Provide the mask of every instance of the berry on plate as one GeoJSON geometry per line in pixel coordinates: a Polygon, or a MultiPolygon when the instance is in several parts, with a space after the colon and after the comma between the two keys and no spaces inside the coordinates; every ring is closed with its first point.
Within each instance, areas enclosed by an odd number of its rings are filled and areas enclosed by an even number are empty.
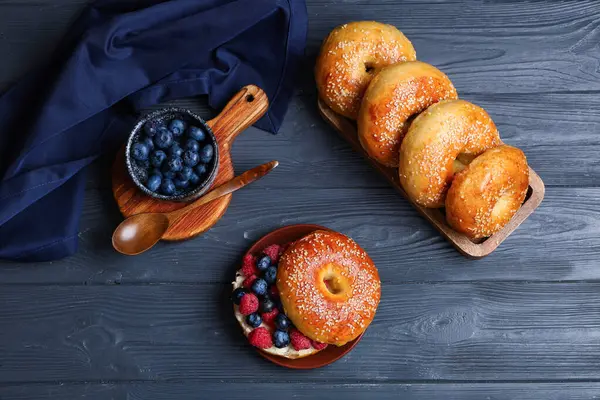
{"type": "Polygon", "coordinates": [[[185,122],[179,119],[173,119],[169,124],[168,128],[173,134],[173,135],[177,137],[182,135],[184,133],[185,129],[185,122]]]}
{"type": "Polygon", "coordinates": [[[213,157],[214,151],[213,147],[211,144],[207,144],[200,150],[199,154],[201,162],[206,163],[210,162],[213,157]]]}
{"type": "Polygon", "coordinates": [[[158,129],[157,133],[154,138],[154,140],[155,146],[161,149],[166,149],[170,147],[172,145],[173,141],[173,135],[167,128],[163,127],[162,127],[158,129]]]}
{"type": "Polygon", "coordinates": [[[270,312],[266,313],[262,313],[261,315],[263,322],[272,326],[274,326],[274,323],[275,319],[279,313],[279,310],[275,308],[270,312]]]}
{"type": "Polygon", "coordinates": [[[239,306],[239,310],[242,315],[249,315],[258,311],[259,302],[257,297],[253,293],[248,293],[241,297],[239,306]]]}
{"type": "Polygon", "coordinates": [[[242,284],[243,287],[250,289],[252,286],[255,280],[259,278],[255,275],[249,275],[251,276],[246,277],[242,284]]]}
{"type": "Polygon", "coordinates": [[[279,348],[283,348],[286,347],[290,344],[290,338],[287,332],[279,330],[276,330],[273,334],[274,343],[275,347],[279,348]]]}
{"type": "Polygon", "coordinates": [[[269,256],[272,262],[275,263],[277,262],[280,256],[282,248],[279,244],[274,244],[269,246],[263,250],[263,254],[269,256]]]}
{"type": "Polygon", "coordinates": [[[144,143],[138,142],[133,145],[131,154],[134,159],[139,161],[143,161],[147,160],[149,155],[150,151],[149,147],[144,143]]]}
{"type": "Polygon", "coordinates": [[[189,180],[192,185],[197,185],[199,184],[201,180],[199,176],[195,173],[192,173],[190,176],[189,180]]]}
{"type": "Polygon", "coordinates": [[[199,156],[197,152],[190,150],[188,150],[184,152],[183,156],[183,160],[184,164],[190,167],[192,167],[198,164],[199,162],[199,156]]]}
{"type": "Polygon", "coordinates": [[[151,137],[146,136],[140,140],[140,142],[146,144],[148,147],[150,151],[150,152],[154,150],[154,143],[151,137]]]}
{"type": "Polygon", "coordinates": [[[149,176],[149,177],[146,184],[147,187],[150,191],[155,192],[160,188],[162,180],[160,175],[154,174],[153,174],[149,176]]]}
{"type": "Polygon", "coordinates": [[[239,305],[242,297],[246,294],[249,293],[247,289],[241,288],[236,288],[232,293],[231,297],[234,304],[239,305]]]}
{"type": "Polygon", "coordinates": [[[274,285],[274,284],[270,286],[269,291],[270,295],[275,298],[279,297],[279,291],[276,285],[274,285]]]}
{"type": "Polygon", "coordinates": [[[298,351],[304,349],[308,349],[312,346],[310,340],[296,329],[291,329],[289,334],[291,343],[294,349],[298,351]]]}
{"type": "Polygon", "coordinates": [[[322,343],[311,340],[310,341],[310,342],[313,348],[314,348],[317,350],[321,350],[327,347],[328,346],[326,343],[322,343]]]}
{"type": "Polygon", "coordinates": [[[176,189],[174,184],[172,180],[167,178],[164,178],[160,186],[160,191],[165,195],[169,196],[174,194],[176,189]]]}
{"type": "Polygon", "coordinates": [[[281,313],[276,316],[275,320],[275,324],[276,328],[282,331],[287,331],[291,326],[291,322],[288,317],[284,314],[281,313]]]}
{"type": "Polygon", "coordinates": [[[188,130],[188,135],[190,138],[200,142],[204,140],[205,138],[205,134],[203,130],[195,126],[191,126],[188,130]]]}
{"type": "Polygon", "coordinates": [[[263,278],[270,285],[271,285],[276,282],[277,272],[277,268],[274,266],[269,266],[265,272],[264,271],[263,278]]]}
{"type": "Polygon", "coordinates": [[[269,330],[263,327],[260,327],[255,329],[249,333],[248,337],[250,344],[256,347],[264,349],[272,347],[273,344],[269,330]]]}
{"type": "Polygon", "coordinates": [[[261,278],[257,278],[252,285],[252,290],[256,295],[263,296],[267,293],[268,286],[266,281],[261,278]]]}
{"type": "Polygon", "coordinates": [[[271,261],[270,257],[265,255],[259,259],[257,263],[257,267],[260,271],[264,271],[271,265],[271,261]]]}
{"type": "Polygon", "coordinates": [[[160,167],[167,157],[166,153],[162,150],[156,150],[151,154],[150,159],[152,166],[156,167],[160,167]]]}
{"type": "Polygon", "coordinates": [[[174,183],[176,188],[183,189],[187,188],[189,185],[189,180],[184,180],[178,177],[176,177],[173,179],[173,183],[174,183]]]}
{"type": "Polygon", "coordinates": [[[181,171],[178,172],[177,175],[179,179],[185,180],[189,180],[192,174],[193,174],[193,170],[191,167],[185,166],[184,166],[181,171]]]}
{"type": "Polygon", "coordinates": [[[247,316],[246,321],[252,328],[256,328],[260,326],[262,322],[262,320],[259,314],[255,313],[254,313],[247,316]]]}
{"type": "Polygon", "coordinates": [[[258,271],[255,265],[255,257],[251,254],[246,254],[243,259],[242,267],[241,269],[244,276],[248,276],[257,274],[259,272],[258,271]]]}
{"type": "Polygon", "coordinates": [[[275,303],[269,298],[265,296],[265,298],[264,296],[260,302],[259,309],[260,313],[268,313],[272,311],[275,307],[275,303]]]}

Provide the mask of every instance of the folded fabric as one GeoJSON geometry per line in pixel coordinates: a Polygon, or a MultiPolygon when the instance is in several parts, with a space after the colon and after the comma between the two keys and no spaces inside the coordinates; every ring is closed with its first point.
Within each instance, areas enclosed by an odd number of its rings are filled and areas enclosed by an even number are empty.
{"type": "Polygon", "coordinates": [[[293,90],[293,78],[304,51],[307,23],[304,0],[100,0],[88,7],[74,24],[46,65],[24,78],[0,97],[0,249],[0,259],[39,261],[61,258],[76,252],[85,176],[83,169],[103,152],[124,141],[138,110],[158,103],[178,98],[207,94],[211,106],[219,110],[243,85],[256,84],[265,90],[272,104],[268,113],[257,123],[258,127],[274,133],[279,129],[293,90]]]}

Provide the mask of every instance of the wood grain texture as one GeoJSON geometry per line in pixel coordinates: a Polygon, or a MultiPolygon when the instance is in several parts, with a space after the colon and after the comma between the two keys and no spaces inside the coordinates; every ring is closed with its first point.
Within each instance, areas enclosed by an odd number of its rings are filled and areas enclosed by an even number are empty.
{"type": "Polygon", "coordinates": [[[250,390],[247,384],[243,384],[231,382],[210,384],[193,382],[151,383],[140,382],[138,383],[105,383],[13,385],[0,386],[0,397],[4,400],[56,399],[114,400],[144,400],[151,399],[158,400],[217,399],[240,400],[272,398],[310,400],[318,398],[327,399],[362,400],[367,399],[396,400],[400,398],[404,400],[479,400],[483,399],[504,400],[561,400],[565,399],[578,400],[588,400],[596,398],[600,390],[600,383],[574,383],[570,382],[556,383],[476,383],[462,384],[458,383],[436,384],[319,384],[259,383],[253,384],[250,390]]]}
{"type": "MultiPolygon", "coordinates": [[[[237,135],[265,114],[269,104],[267,96],[263,90],[253,85],[249,85],[240,90],[228,103],[218,115],[205,123],[211,128],[217,142],[219,162],[217,175],[209,190],[220,186],[234,178],[235,174],[230,152],[230,148],[237,135]]],[[[164,201],[152,198],[137,188],[126,169],[124,150],[120,150],[113,165],[112,180],[112,188],[114,197],[122,214],[125,218],[142,213],[166,213],[175,211],[185,207],[188,203],[164,201]]],[[[178,241],[192,238],[210,229],[224,214],[231,200],[231,193],[205,205],[192,209],[186,216],[171,223],[161,239],[168,241],[178,241]]]]}
{"type": "Polygon", "coordinates": [[[477,259],[482,258],[490,254],[516,229],[529,217],[542,202],[545,191],[544,183],[534,170],[529,167],[529,186],[527,196],[518,211],[503,228],[491,236],[482,240],[473,241],[465,235],[456,231],[450,227],[443,212],[437,209],[423,207],[413,201],[406,193],[399,180],[398,169],[385,166],[370,157],[361,144],[358,137],[356,125],[349,119],[337,114],[320,99],[317,104],[321,115],[337,133],[350,143],[354,150],[360,154],[376,171],[385,177],[392,187],[414,207],[416,211],[426,219],[445,238],[462,254],[470,258],[477,259]]]}
{"type": "Polygon", "coordinates": [[[358,346],[341,360],[325,368],[300,373],[281,368],[264,360],[247,344],[233,315],[228,297],[231,285],[171,285],[68,287],[4,287],[0,295],[0,382],[61,382],[128,380],[261,381],[312,382],[410,382],[438,380],[508,381],[597,380],[600,363],[600,347],[597,342],[597,333],[600,328],[600,283],[525,283],[446,284],[426,285],[417,284],[383,285],[381,302],[375,319],[358,346]]]}
{"type": "Polygon", "coordinates": [[[368,251],[378,268],[384,283],[435,281],[523,280],[532,281],[565,280],[599,280],[598,256],[600,249],[600,188],[548,188],[543,205],[490,256],[476,261],[464,259],[398,194],[390,187],[377,188],[317,189],[279,189],[272,187],[272,181],[284,174],[279,167],[267,177],[235,194],[227,213],[211,230],[195,239],[179,243],[159,243],[151,251],[135,257],[126,257],[115,252],[110,243],[112,232],[122,219],[109,190],[87,192],[80,233],[80,247],[77,255],[56,262],[32,264],[22,263],[0,263],[0,285],[13,283],[56,284],[96,284],[170,282],[226,283],[246,249],[262,236],[281,226],[298,223],[317,223],[349,235],[368,251]]]}

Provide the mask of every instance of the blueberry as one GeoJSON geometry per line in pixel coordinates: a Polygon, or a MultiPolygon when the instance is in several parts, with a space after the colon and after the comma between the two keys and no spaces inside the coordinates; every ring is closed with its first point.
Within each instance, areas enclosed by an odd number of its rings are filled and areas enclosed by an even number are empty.
{"type": "Polygon", "coordinates": [[[171,180],[175,178],[176,176],[176,172],[169,170],[169,169],[166,163],[165,165],[164,163],[162,173],[163,174],[163,178],[171,179],[171,180]]]}
{"type": "Polygon", "coordinates": [[[275,304],[279,311],[283,313],[284,311],[282,303],[280,298],[278,298],[275,300],[275,304]]]}
{"type": "Polygon", "coordinates": [[[188,135],[190,138],[200,142],[204,140],[205,138],[205,134],[203,130],[202,129],[195,126],[191,126],[188,130],[188,135]]]}
{"type": "Polygon", "coordinates": [[[274,266],[269,266],[265,271],[263,275],[263,280],[264,278],[266,282],[271,285],[271,284],[275,283],[277,275],[277,268],[274,266]]]}
{"type": "Polygon", "coordinates": [[[164,125],[163,121],[152,120],[145,123],[144,128],[145,133],[149,136],[151,137],[155,135],[158,131],[159,128],[164,127],[164,125]]]}
{"type": "Polygon", "coordinates": [[[154,169],[150,170],[149,175],[157,175],[162,178],[163,176],[163,174],[160,168],[152,168],[154,169]]]}
{"type": "Polygon", "coordinates": [[[167,165],[170,170],[174,172],[177,172],[182,170],[183,166],[183,162],[181,158],[177,157],[170,157],[167,161],[167,165]]]}
{"type": "Polygon", "coordinates": [[[213,146],[210,144],[206,144],[201,150],[199,154],[201,162],[206,163],[210,162],[213,157],[214,151],[213,146]]]}
{"type": "Polygon", "coordinates": [[[201,163],[196,166],[196,171],[199,176],[200,176],[204,175],[207,171],[207,168],[205,164],[204,164],[201,163]]]}
{"type": "Polygon", "coordinates": [[[266,294],[268,286],[265,280],[258,278],[260,279],[256,279],[252,285],[252,291],[257,295],[261,296],[266,294]]]}
{"type": "Polygon", "coordinates": [[[236,288],[233,292],[231,297],[233,302],[238,305],[239,305],[240,302],[242,297],[249,292],[248,291],[248,290],[244,288],[236,288]]]}
{"type": "Polygon", "coordinates": [[[161,185],[161,180],[162,182],[161,176],[154,174],[152,174],[148,179],[146,185],[149,190],[153,192],[157,191],[161,185]]]}
{"type": "Polygon", "coordinates": [[[165,195],[170,196],[174,194],[176,189],[174,184],[172,180],[167,178],[165,178],[162,182],[160,187],[160,191],[165,195]]]}
{"type": "Polygon", "coordinates": [[[276,330],[273,334],[273,338],[274,344],[277,348],[283,348],[288,346],[290,342],[290,338],[288,333],[280,330],[276,330]]]}
{"type": "Polygon", "coordinates": [[[182,180],[190,180],[192,173],[193,175],[193,170],[191,167],[185,166],[184,166],[181,171],[180,170],[177,174],[177,177],[182,180]]]}
{"type": "Polygon", "coordinates": [[[168,155],[172,157],[182,157],[183,153],[184,153],[183,149],[179,146],[179,144],[175,142],[169,149],[168,151],[168,155]]]}
{"type": "Polygon", "coordinates": [[[172,132],[174,136],[178,137],[182,135],[185,130],[185,122],[179,119],[173,119],[169,124],[168,129],[172,132]]]}
{"type": "Polygon", "coordinates": [[[256,328],[260,326],[262,322],[262,319],[258,313],[254,313],[247,316],[246,321],[252,328],[256,328]]]}
{"type": "Polygon", "coordinates": [[[165,160],[166,160],[167,156],[165,152],[161,150],[156,150],[151,154],[150,159],[151,164],[155,167],[160,167],[165,160]]]}
{"type": "Polygon", "coordinates": [[[170,147],[172,145],[173,141],[173,135],[169,130],[164,127],[160,127],[162,128],[159,128],[155,137],[154,138],[155,146],[161,149],[166,149],[170,147]]]}
{"type": "Polygon", "coordinates": [[[199,142],[193,139],[189,139],[185,144],[185,149],[190,150],[194,152],[198,152],[200,147],[199,142]]]}
{"type": "Polygon", "coordinates": [[[269,297],[265,296],[260,302],[259,307],[259,311],[262,313],[268,313],[272,311],[275,307],[275,304],[269,297]]]}
{"type": "Polygon", "coordinates": [[[150,152],[150,151],[149,147],[144,143],[138,142],[133,145],[132,149],[132,153],[131,155],[134,159],[139,161],[143,161],[147,160],[150,152]]]}
{"type": "Polygon", "coordinates": [[[143,139],[139,141],[142,143],[145,143],[148,147],[150,152],[152,152],[154,149],[154,143],[151,137],[145,136],[147,137],[141,138],[143,139]]]}
{"type": "Polygon", "coordinates": [[[264,256],[260,258],[257,262],[257,267],[260,271],[264,271],[270,266],[271,262],[271,260],[269,256],[265,255],[264,256]]]}
{"type": "Polygon", "coordinates": [[[287,331],[291,326],[291,322],[288,317],[284,314],[281,313],[276,316],[275,321],[275,325],[277,329],[283,331],[287,331]]]}
{"type": "Polygon", "coordinates": [[[190,150],[186,150],[183,156],[183,162],[188,166],[192,167],[198,164],[199,160],[199,156],[197,152],[190,150]]]}
{"type": "Polygon", "coordinates": [[[189,185],[189,180],[183,180],[178,177],[175,177],[173,180],[174,183],[176,188],[183,189],[187,188],[189,185]]]}
{"type": "Polygon", "coordinates": [[[189,179],[190,183],[190,184],[194,185],[194,186],[199,184],[201,180],[201,179],[196,173],[192,173],[189,179]]]}

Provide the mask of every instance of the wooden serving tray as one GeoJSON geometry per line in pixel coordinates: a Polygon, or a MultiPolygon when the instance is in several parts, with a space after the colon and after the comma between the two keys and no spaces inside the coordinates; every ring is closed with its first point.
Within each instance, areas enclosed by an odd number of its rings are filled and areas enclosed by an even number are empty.
{"type": "Polygon", "coordinates": [[[495,234],[478,242],[471,241],[468,237],[454,230],[447,224],[443,209],[433,209],[425,208],[413,202],[407,195],[400,183],[397,168],[385,167],[369,157],[360,144],[354,122],[334,112],[319,98],[318,103],[319,112],[328,123],[361,154],[370,162],[372,166],[382,174],[398,192],[410,202],[417,210],[424,217],[461,253],[467,257],[476,259],[484,257],[493,252],[541,203],[545,192],[544,183],[534,170],[529,167],[529,188],[524,202],[521,207],[505,227],[495,234]]]}

